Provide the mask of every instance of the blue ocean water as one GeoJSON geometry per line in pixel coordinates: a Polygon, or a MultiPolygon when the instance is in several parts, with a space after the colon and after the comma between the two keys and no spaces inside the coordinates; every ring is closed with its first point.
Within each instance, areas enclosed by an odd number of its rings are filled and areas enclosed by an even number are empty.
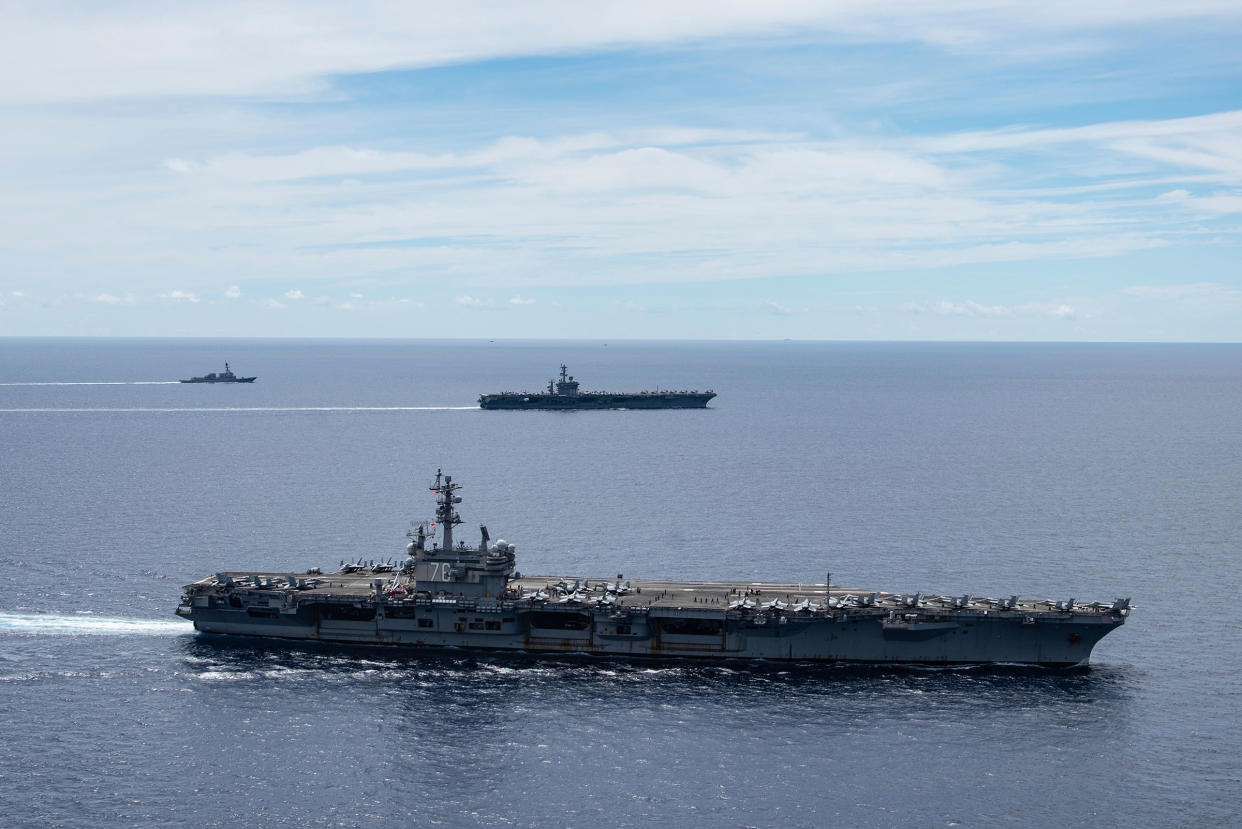
{"type": "Polygon", "coordinates": [[[98,340],[0,339],[0,798],[3,826],[572,826],[1087,826],[1237,826],[1242,820],[1240,697],[1242,554],[1242,346],[1194,345],[98,340]],[[197,639],[172,613],[183,585],[222,568],[301,570],[350,558],[401,556],[409,523],[431,513],[427,486],[439,466],[465,485],[462,517],[514,543],[522,571],[588,576],[742,578],[823,581],[874,589],[1101,600],[1132,595],[1138,610],[1096,648],[1090,671],[810,669],[484,658],[457,653],[426,660],[383,649],[304,649],[197,639]],[[705,412],[484,412],[474,407],[479,392],[539,388],[564,361],[587,389],[712,388],[720,395],[705,412]],[[182,385],[171,381],[224,367],[260,378],[248,386],[182,385]]]}

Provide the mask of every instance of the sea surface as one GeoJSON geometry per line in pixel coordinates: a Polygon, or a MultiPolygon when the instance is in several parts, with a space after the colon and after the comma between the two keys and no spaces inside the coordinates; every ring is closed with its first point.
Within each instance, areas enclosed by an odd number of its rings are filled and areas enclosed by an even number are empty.
{"type": "Polygon", "coordinates": [[[1239,826],[1242,822],[1242,345],[1176,345],[0,339],[0,825],[7,827],[404,827],[409,826],[650,827],[1239,826]],[[683,577],[824,581],[860,588],[1089,601],[1131,596],[1138,609],[1097,647],[1088,671],[993,668],[930,670],[490,658],[460,653],[421,659],[394,650],[280,646],[197,637],[174,613],[183,585],[221,569],[333,570],[342,559],[401,557],[410,523],[430,516],[436,468],[462,482],[464,537],[480,523],[515,545],[522,572],[592,577],[683,577]],[[564,361],[586,390],[715,389],[707,411],[487,412],[475,408],[480,392],[540,389],[564,361]],[[226,360],[254,385],[182,385],[176,379],[221,370],[226,360]]]}

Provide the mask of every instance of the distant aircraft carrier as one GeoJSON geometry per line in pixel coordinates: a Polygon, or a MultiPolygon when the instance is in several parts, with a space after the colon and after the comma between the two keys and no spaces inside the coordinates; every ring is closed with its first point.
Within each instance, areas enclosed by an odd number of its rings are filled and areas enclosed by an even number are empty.
{"type": "Polygon", "coordinates": [[[561,364],[559,381],[549,380],[545,393],[507,392],[480,395],[479,404],[482,409],[542,409],[565,410],[594,409],[642,409],[705,408],[710,400],[717,395],[711,391],[645,391],[636,393],[580,392],[578,381],[567,374],[567,366],[561,364]]]}
{"type": "Polygon", "coordinates": [[[177,611],[203,633],[433,649],[453,648],[537,654],[577,653],[608,657],[634,658],[941,665],[1008,663],[1061,667],[1086,665],[1096,642],[1124,623],[1130,611],[1130,599],[1101,602],[890,593],[843,588],[837,585],[758,582],[693,582],[631,579],[536,577],[515,573],[515,547],[501,539],[492,544],[485,526],[477,547],[454,541],[460,485],[438,472],[431,490],[436,496],[436,519],[411,531],[405,563],[342,562],[339,573],[324,574],[316,567],[303,574],[224,571],[187,586],[177,611]]]}

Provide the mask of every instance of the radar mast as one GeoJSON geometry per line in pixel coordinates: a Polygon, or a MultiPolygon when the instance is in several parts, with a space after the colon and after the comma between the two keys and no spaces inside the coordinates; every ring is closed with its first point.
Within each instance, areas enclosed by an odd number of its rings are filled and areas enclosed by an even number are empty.
{"type": "Polygon", "coordinates": [[[458,484],[453,484],[451,476],[442,475],[441,469],[437,469],[435,484],[429,489],[437,494],[436,520],[443,528],[443,549],[451,550],[453,546],[453,526],[462,523],[462,519],[452,507],[456,504],[461,503],[461,497],[452,494],[462,487],[458,484]]]}

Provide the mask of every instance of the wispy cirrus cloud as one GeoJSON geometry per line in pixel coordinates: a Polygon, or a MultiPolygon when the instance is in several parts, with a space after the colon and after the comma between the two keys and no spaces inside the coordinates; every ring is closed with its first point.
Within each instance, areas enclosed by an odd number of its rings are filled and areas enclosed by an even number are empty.
{"type": "Polygon", "coordinates": [[[922,303],[907,303],[903,305],[903,309],[912,313],[946,316],[989,317],[1008,316],[1013,313],[1011,309],[1001,305],[988,306],[969,300],[962,302],[942,301],[922,303]]]}
{"type": "Polygon", "coordinates": [[[6,323],[90,314],[87,297],[193,323],[209,319],[266,330],[338,308],[365,335],[407,293],[437,308],[427,333],[544,325],[564,300],[567,326],[592,314],[638,336],[696,330],[734,337],[737,318],[760,333],[815,332],[806,309],[871,318],[866,335],[883,337],[886,325],[978,331],[987,320],[998,330],[1060,332],[1104,309],[1138,315],[1232,306],[1229,292],[1158,296],[1174,270],[1228,289],[1242,236],[1242,112],[1229,94],[1242,70],[1221,59],[1242,8],[1215,0],[1110,4],[890,0],[719,5],[690,0],[675,14],[647,0],[581,4],[552,0],[510,9],[473,0],[433,10],[362,0],[347,13],[321,0],[170,6],[147,0],[119,0],[104,14],[33,4],[0,8],[0,165],[11,186],[0,189],[0,247],[6,259],[0,290],[50,282],[47,301],[8,304],[6,323]],[[1134,292],[1090,284],[1095,275],[1129,272],[1134,292]],[[711,309],[687,326],[690,307],[711,309]]]}
{"type": "MultiPolygon", "coordinates": [[[[273,213],[264,243],[316,251],[307,267],[449,269],[456,274],[526,284],[628,283],[754,278],[769,275],[946,267],[962,264],[1111,256],[1169,245],[1173,217],[1202,201],[1201,213],[1228,211],[1234,196],[1218,190],[1200,197],[1198,171],[1163,170],[1160,183],[1177,198],[1144,193],[1150,160],[1137,169],[1118,165],[1110,140],[1118,136],[1212,134],[1235,127],[1242,116],[1226,112],[1217,117],[1105,124],[1096,129],[1063,130],[1085,169],[1091,157],[1109,158],[1094,180],[1113,189],[1090,189],[1082,179],[1076,191],[1048,192],[1043,168],[1026,166],[1023,152],[1041,155],[1044,131],[914,138],[868,149],[851,140],[809,142],[804,137],[755,134],[719,135],[710,143],[622,147],[622,136],[592,133],[543,139],[509,138],[434,159],[437,174],[413,191],[384,179],[356,184],[345,194],[336,183],[283,183],[290,176],[318,179],[358,172],[358,158],[375,170],[432,163],[433,155],[419,152],[298,152],[287,157],[230,155],[225,161],[205,160],[198,169],[230,168],[228,188],[185,182],[181,198],[191,205],[201,199],[253,214],[273,213]],[[1179,174],[1188,185],[1175,192],[1166,188],[1179,174]],[[630,257],[653,257],[639,269],[626,262],[630,257]],[[297,222],[283,222],[278,216],[295,212],[297,222]]],[[[704,138],[704,132],[647,130],[641,137],[704,138]]],[[[240,219],[224,210],[214,215],[234,226],[240,219]]]]}
{"type": "Polygon", "coordinates": [[[1175,302],[1189,300],[1226,300],[1234,303],[1242,299],[1242,288],[1214,282],[1192,283],[1168,285],[1150,285],[1130,286],[1122,289],[1122,293],[1133,298],[1166,302],[1175,302]]]}
{"type": "Polygon", "coordinates": [[[508,5],[472,0],[434,7],[360,0],[347,9],[324,0],[163,4],[148,0],[121,0],[105,15],[58,5],[26,4],[6,6],[0,13],[0,98],[23,101],[81,100],[147,97],[291,93],[318,90],[327,76],[488,60],[493,58],[675,43],[727,37],[843,36],[855,41],[889,43],[923,42],[945,49],[1001,50],[1036,33],[1071,32],[1082,36],[1099,27],[1187,21],[1238,21],[1237,3],[1209,0],[1173,4],[1156,0],[1089,4],[1052,0],[1034,6],[1012,0],[983,4],[968,0],[928,4],[902,0],[852,0],[829,4],[804,0],[722,4],[705,0],[683,0],[674,15],[663,2],[606,0],[589,4],[560,0],[508,5]]]}
{"type": "Polygon", "coordinates": [[[1157,201],[1173,204],[1191,211],[1209,216],[1242,213],[1242,192],[1217,191],[1203,196],[1194,196],[1184,188],[1160,194],[1156,197],[1157,201]]]}
{"type": "Polygon", "coordinates": [[[940,300],[932,302],[916,303],[906,303],[901,306],[902,310],[909,313],[948,317],[978,318],[1041,317],[1066,320],[1075,318],[1079,315],[1075,308],[1065,303],[1031,303],[1014,306],[999,304],[992,305],[982,304],[971,300],[957,301],[940,300]]]}
{"type": "Polygon", "coordinates": [[[1105,122],[1077,127],[1043,128],[1016,128],[982,131],[972,131],[918,139],[910,143],[912,148],[937,155],[985,153],[999,151],[1046,152],[1069,146],[1088,146],[1158,163],[1165,167],[1198,170],[1232,181],[1242,177],[1242,110],[1237,110],[1183,118],[1105,122]]]}
{"type": "MultiPolygon", "coordinates": [[[[581,169],[554,169],[556,176],[576,172],[590,179],[592,159],[608,157],[597,154],[615,151],[623,165],[629,161],[627,172],[648,171],[654,162],[657,166],[664,148],[697,145],[743,145],[799,139],[798,135],[755,130],[671,128],[630,130],[619,133],[594,132],[541,139],[527,136],[507,136],[473,151],[441,154],[347,146],[320,146],[283,154],[233,152],[201,160],[166,159],[162,165],[171,172],[203,180],[251,183],[406,172],[455,170],[466,171],[476,168],[510,169],[537,184],[546,170],[538,163],[574,160],[584,165],[581,169]]],[[[617,165],[603,167],[599,174],[612,176],[617,165]]]]}

